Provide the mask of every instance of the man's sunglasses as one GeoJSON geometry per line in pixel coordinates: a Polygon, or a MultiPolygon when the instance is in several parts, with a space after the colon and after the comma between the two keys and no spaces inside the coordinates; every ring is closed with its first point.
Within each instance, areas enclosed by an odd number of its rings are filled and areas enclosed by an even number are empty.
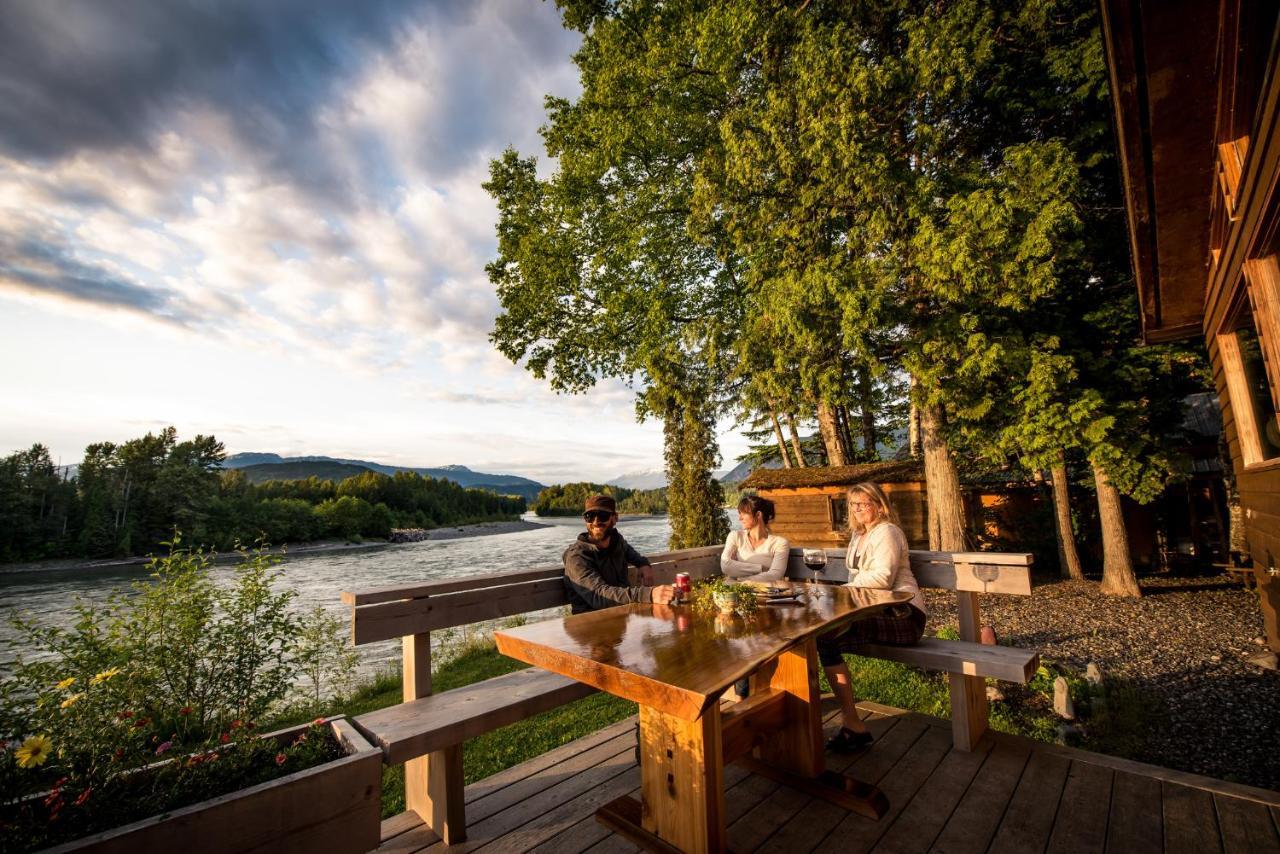
{"type": "Polygon", "coordinates": [[[607,521],[612,518],[613,513],[609,511],[597,510],[592,510],[584,512],[583,517],[584,521],[589,523],[598,521],[602,522],[607,521]]]}

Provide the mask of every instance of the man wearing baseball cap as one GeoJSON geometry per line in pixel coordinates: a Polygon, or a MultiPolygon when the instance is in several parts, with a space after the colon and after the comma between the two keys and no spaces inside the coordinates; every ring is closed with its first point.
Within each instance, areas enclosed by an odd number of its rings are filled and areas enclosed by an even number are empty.
{"type": "Polygon", "coordinates": [[[566,586],[572,613],[581,613],[628,603],[647,602],[668,604],[674,599],[674,589],[668,585],[651,586],[652,572],[648,559],[634,550],[615,528],[617,521],[616,502],[611,496],[598,494],[586,499],[583,516],[587,529],[563,554],[566,586]],[[643,586],[629,586],[627,570],[628,563],[639,567],[643,586]]]}

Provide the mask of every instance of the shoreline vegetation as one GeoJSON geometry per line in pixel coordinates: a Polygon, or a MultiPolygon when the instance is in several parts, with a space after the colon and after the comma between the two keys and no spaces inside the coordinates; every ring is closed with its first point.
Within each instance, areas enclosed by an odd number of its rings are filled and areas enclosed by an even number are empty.
{"type": "MultiPolygon", "coordinates": [[[[426,542],[448,540],[523,532],[551,526],[522,519],[483,522],[457,526],[444,526],[424,531],[425,537],[411,542],[397,543],[381,539],[358,542],[342,539],[303,543],[266,550],[270,554],[292,558],[351,551],[361,551],[426,542]]],[[[0,573],[105,570],[148,565],[154,556],[125,557],[96,560],[68,559],[54,559],[0,564],[0,573]]],[[[216,552],[213,557],[214,563],[230,563],[241,559],[238,551],[216,552]]]]}

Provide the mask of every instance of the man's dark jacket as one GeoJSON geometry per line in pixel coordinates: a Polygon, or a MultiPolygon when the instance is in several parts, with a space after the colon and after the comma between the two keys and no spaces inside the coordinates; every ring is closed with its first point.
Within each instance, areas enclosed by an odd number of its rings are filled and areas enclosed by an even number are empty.
{"type": "Polygon", "coordinates": [[[568,547],[563,555],[565,570],[564,580],[572,613],[580,613],[624,604],[651,601],[652,587],[628,586],[627,565],[649,566],[648,559],[636,552],[615,529],[611,532],[610,545],[603,549],[591,543],[586,532],[580,534],[577,541],[568,547]]]}

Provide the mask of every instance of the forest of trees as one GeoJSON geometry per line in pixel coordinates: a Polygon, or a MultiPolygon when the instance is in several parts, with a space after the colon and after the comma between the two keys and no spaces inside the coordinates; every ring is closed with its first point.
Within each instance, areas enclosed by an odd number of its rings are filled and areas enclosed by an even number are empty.
{"type": "Polygon", "coordinates": [[[403,471],[393,476],[369,472],[337,482],[317,479],[250,484],[239,470],[222,470],[223,445],[210,435],[179,442],[173,427],[118,445],[106,442],[89,445],[74,478],[54,464],[46,447],[38,444],[0,460],[0,562],[65,557],[101,558],[130,556],[154,551],[180,529],[186,544],[222,549],[263,539],[275,546],[333,537],[384,537],[395,527],[427,528],[512,518],[525,511],[525,501],[403,471]]]}
{"type": "Polygon", "coordinates": [[[487,188],[499,206],[498,251],[488,270],[502,307],[491,338],[501,352],[562,392],[579,392],[608,377],[636,384],[638,416],[662,419],[674,548],[719,542],[724,537],[715,424],[727,415],[767,438],[786,466],[872,461],[885,434],[905,431],[927,474],[931,547],[961,551],[973,545],[964,527],[957,461],[1053,484],[1061,570],[1080,577],[1067,488],[1096,501],[1104,535],[1103,592],[1139,595],[1120,512],[1120,494],[1148,502],[1175,476],[1183,397],[1207,383],[1202,351],[1171,345],[1142,347],[1095,0],[808,0],[798,3],[559,0],[565,24],[584,38],[575,58],[582,90],[575,99],[549,97],[543,137],[551,168],[513,149],[492,163],[487,188]],[[818,448],[802,448],[801,431],[819,436],[818,448]]]}
{"type": "Polygon", "coordinates": [[[582,514],[585,500],[598,493],[613,496],[617,502],[619,514],[663,514],[667,512],[667,488],[643,490],[586,482],[577,482],[550,486],[539,492],[533,508],[538,516],[574,516],[582,514]]]}

